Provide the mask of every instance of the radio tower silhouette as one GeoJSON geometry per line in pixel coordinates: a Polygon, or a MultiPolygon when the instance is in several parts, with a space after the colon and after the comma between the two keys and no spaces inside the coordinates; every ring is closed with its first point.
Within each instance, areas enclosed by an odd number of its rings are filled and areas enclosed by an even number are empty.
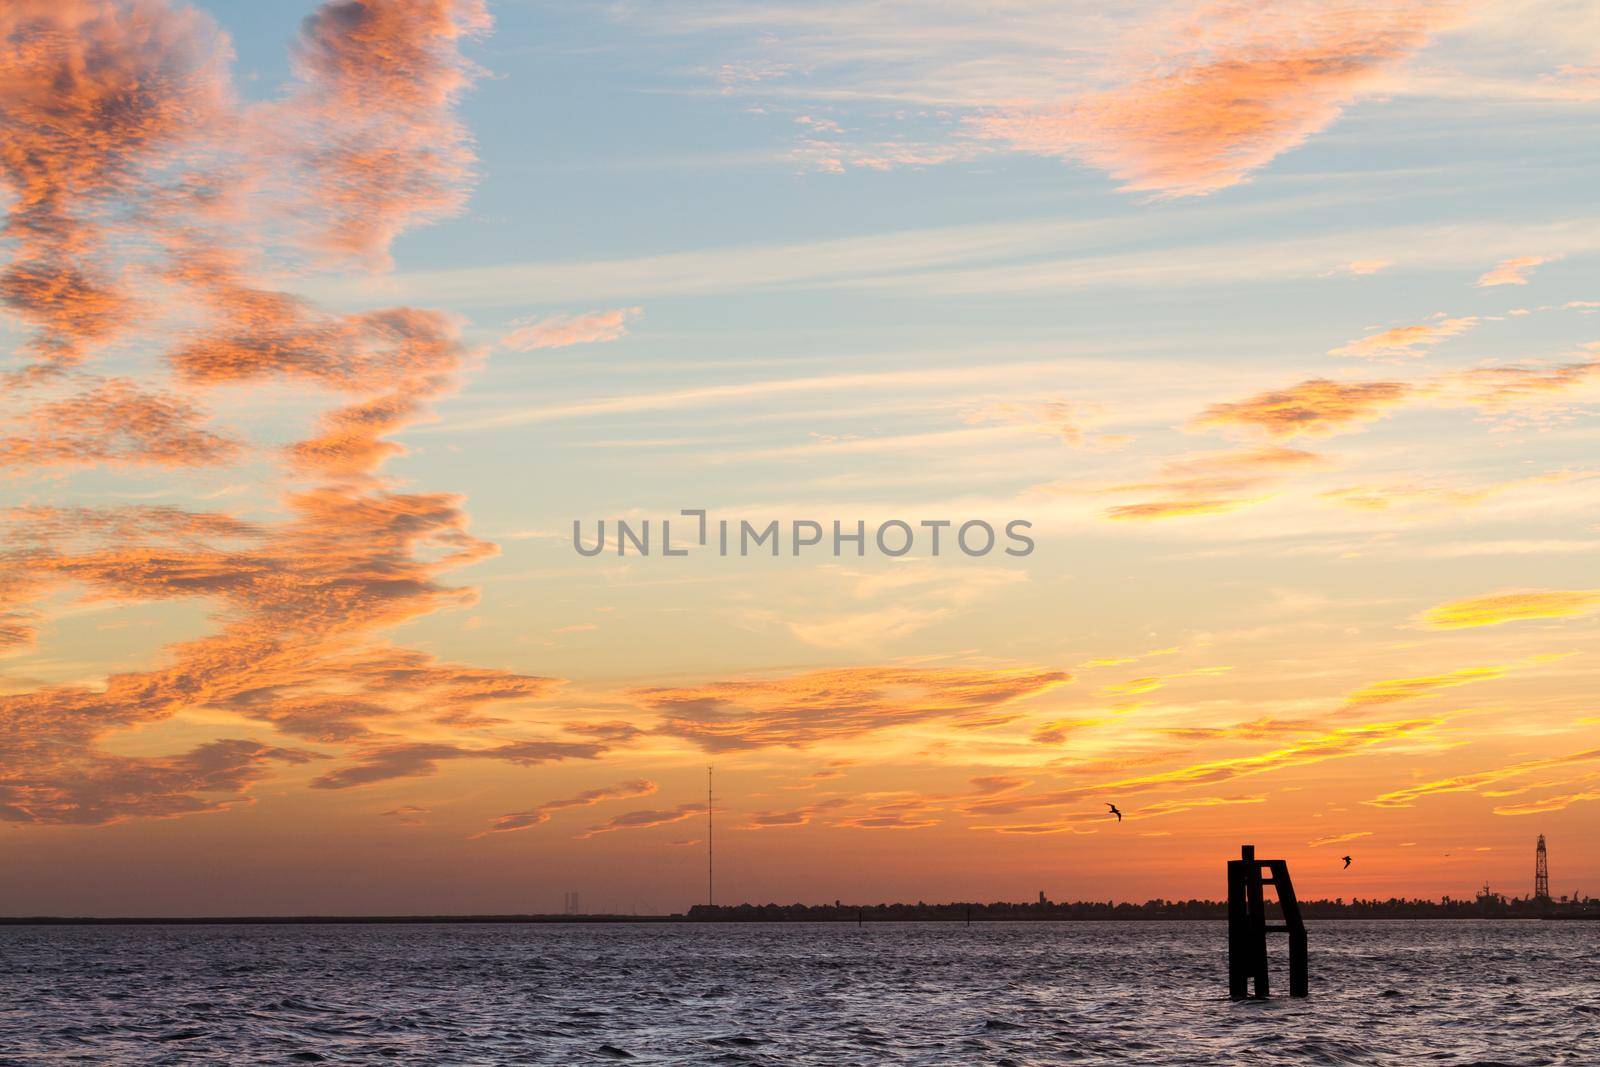
{"type": "Polygon", "coordinates": [[[1544,835],[1540,834],[1538,838],[1536,852],[1536,866],[1534,890],[1534,900],[1546,901],[1550,899],[1546,844],[1544,835]]]}
{"type": "Polygon", "coordinates": [[[707,875],[708,882],[707,893],[707,906],[714,906],[714,872],[713,833],[713,798],[712,785],[713,767],[708,766],[707,843],[707,858],[708,862],[707,875]]]}

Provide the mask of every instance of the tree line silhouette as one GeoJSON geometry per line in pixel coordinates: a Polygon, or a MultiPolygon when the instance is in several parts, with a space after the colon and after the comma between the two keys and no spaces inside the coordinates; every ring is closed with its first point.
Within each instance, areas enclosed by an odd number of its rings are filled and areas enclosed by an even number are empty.
{"type": "MultiPolygon", "coordinates": [[[[1178,900],[1153,899],[1145,902],[1081,901],[906,903],[848,904],[779,904],[695,905],[684,915],[687,920],[714,922],[993,921],[1226,920],[1227,902],[1200,899],[1178,900]]],[[[1305,919],[1600,918],[1600,900],[1540,900],[1489,893],[1466,899],[1370,898],[1300,900],[1300,909],[1305,919]]],[[[1269,916],[1281,917],[1274,900],[1268,903],[1269,916]]]]}

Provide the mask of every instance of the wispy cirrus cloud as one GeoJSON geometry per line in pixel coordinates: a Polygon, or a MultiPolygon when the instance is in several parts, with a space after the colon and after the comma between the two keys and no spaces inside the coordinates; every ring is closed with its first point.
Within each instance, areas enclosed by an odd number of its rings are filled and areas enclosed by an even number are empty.
{"type": "Polygon", "coordinates": [[[1560,257],[1534,256],[1518,256],[1502,260],[1493,268],[1482,275],[1475,284],[1481,288],[1508,285],[1525,285],[1529,283],[1528,275],[1536,268],[1560,257]]]}
{"type": "Polygon", "coordinates": [[[626,336],[628,322],[642,314],[642,308],[636,306],[567,316],[563,315],[517,320],[512,324],[514,328],[498,339],[500,347],[523,352],[541,349],[614,341],[626,336]]]}
{"type": "Polygon", "coordinates": [[[1326,435],[1376,420],[1403,403],[1414,391],[1411,385],[1398,381],[1368,381],[1342,382],[1319,377],[1284,389],[1265,392],[1241,401],[1216,404],[1206,409],[1193,422],[1197,428],[1242,427],[1261,431],[1273,437],[1314,436],[1326,435]]]}
{"type": "Polygon", "coordinates": [[[1396,327],[1366,336],[1330,350],[1329,355],[1369,358],[1416,357],[1425,354],[1424,350],[1442,343],[1475,327],[1479,320],[1475,315],[1455,318],[1442,318],[1426,323],[1396,327]]]}
{"type": "Polygon", "coordinates": [[[1513,816],[1540,814],[1564,810],[1574,804],[1600,800],[1600,789],[1587,789],[1580,791],[1549,795],[1530,801],[1496,806],[1492,810],[1495,815],[1513,816]]]}
{"type": "Polygon", "coordinates": [[[1582,470],[1563,470],[1528,477],[1474,485],[1445,485],[1408,482],[1343,486],[1323,492],[1322,497],[1352,509],[1377,512],[1416,508],[1472,507],[1505,495],[1547,489],[1551,486],[1588,480],[1600,473],[1582,470]]]}
{"type": "Polygon", "coordinates": [[[604,822],[592,826],[579,835],[580,840],[617,832],[649,829],[678,823],[706,814],[707,808],[704,803],[686,803],[670,809],[642,809],[619,814],[604,822]]]}
{"type": "Polygon", "coordinates": [[[1346,708],[1363,708],[1428,697],[1440,691],[1474,683],[1504,677],[1512,668],[1505,666],[1462,667],[1438,674],[1386,680],[1372,683],[1350,694],[1346,703],[1346,708]]]}
{"type": "Polygon", "coordinates": [[[1447,373],[1436,378],[1433,385],[1446,400],[1478,406],[1493,413],[1558,401],[1565,395],[1587,396],[1600,386],[1600,358],[1586,358],[1562,363],[1540,362],[1486,365],[1447,373]]]}
{"type": "Polygon", "coordinates": [[[1322,378],[1309,379],[1288,387],[1262,392],[1242,400],[1212,404],[1190,421],[1192,429],[1244,429],[1272,437],[1327,436],[1363,427],[1410,406],[1433,405],[1444,408],[1475,408],[1493,414],[1549,412],[1567,400],[1587,397],[1600,382],[1600,359],[1583,358],[1565,363],[1534,362],[1495,364],[1441,372],[1418,380],[1382,379],[1345,381],[1322,378]]]}
{"type": "Polygon", "coordinates": [[[630,695],[640,706],[661,716],[658,731],[688,739],[710,752],[777,746],[800,747],[828,740],[847,739],[887,728],[937,721],[970,727],[994,723],[1010,702],[1045,692],[1072,680],[1066,672],[1046,670],[924,669],[869,667],[812,672],[780,678],[718,681],[690,687],[656,687],[634,690],[630,695]]]}
{"type": "Polygon", "coordinates": [[[1323,457],[1309,451],[1275,445],[1235,450],[1198,452],[1162,461],[1155,475],[1146,481],[1088,486],[1058,483],[1038,487],[1035,491],[1049,495],[1112,494],[1134,498],[1105,508],[1104,517],[1117,521],[1153,521],[1222,514],[1246,508],[1271,498],[1271,488],[1296,471],[1322,465],[1323,457]]]}
{"type": "Polygon", "coordinates": [[[746,32],[764,42],[759,51],[711,70],[724,92],[757,94],[768,106],[793,111],[793,101],[811,99],[836,107],[851,105],[861,131],[806,125],[797,157],[822,170],[932,165],[1010,150],[1059,157],[1108,173],[1126,189],[1166,196],[1198,195],[1228,187],[1332,125],[1349,105],[1394,89],[1399,72],[1441,31],[1456,24],[1462,5],[1438,0],[1356,0],[1333,11],[1310,0],[1261,7],[1228,2],[1093,5],[1029,2],[1011,3],[1001,19],[983,3],[959,2],[931,5],[892,1],[867,5],[701,4],[655,23],[665,32],[746,32]],[[940,116],[910,127],[908,114],[940,116]]]}
{"type": "Polygon", "coordinates": [[[1265,752],[1188,764],[1146,774],[1122,777],[1096,784],[1032,794],[1012,794],[971,804],[964,810],[974,815],[1003,815],[1044,808],[1061,807],[1091,797],[1125,796],[1154,790],[1230,781],[1238,778],[1350,756],[1428,732],[1442,721],[1436,718],[1415,718],[1325,730],[1265,752]]]}
{"type": "Polygon", "coordinates": [[[522,766],[528,766],[571,759],[595,759],[607,750],[605,745],[589,742],[532,740],[509,742],[479,747],[445,743],[413,742],[381,745],[356,753],[352,762],[318,777],[311,782],[313,788],[332,790],[343,789],[403,778],[427,777],[437,773],[439,762],[466,759],[492,759],[522,766]]]}
{"type": "Polygon", "coordinates": [[[1492,769],[1449,776],[1387,792],[1364,802],[1372,806],[1396,808],[1410,807],[1423,798],[1450,793],[1477,792],[1485,787],[1534,772],[1600,761],[1600,749],[1590,749],[1559,756],[1527,760],[1492,769]]]}
{"type": "Polygon", "coordinates": [[[1455,600],[1428,609],[1420,617],[1421,624],[1429,629],[1452,630],[1491,626],[1520,621],[1571,618],[1600,613],[1600,589],[1574,590],[1534,590],[1515,590],[1455,600]]]}
{"type": "Polygon", "coordinates": [[[1068,444],[1081,444],[1084,440],[1083,415],[1072,402],[1062,399],[1032,402],[992,402],[983,405],[966,414],[966,421],[975,424],[994,422],[1021,426],[1055,437],[1068,444]]]}
{"type": "Polygon", "coordinates": [[[817,817],[851,805],[849,797],[829,797],[798,808],[782,810],[765,810],[752,812],[745,815],[738,828],[746,830],[764,830],[800,827],[808,825],[817,817]]]}
{"type": "Polygon", "coordinates": [[[611,785],[582,791],[570,797],[546,801],[531,808],[504,814],[494,819],[489,828],[473,836],[480,838],[493,834],[519,831],[547,823],[555,813],[576,808],[588,807],[615,800],[630,799],[651,795],[658,791],[658,783],[645,779],[634,779],[611,785]]]}
{"type": "Polygon", "coordinates": [[[1204,194],[1227,188],[1332,124],[1352,101],[1384,90],[1386,76],[1425,47],[1432,33],[1453,21],[1458,5],[1438,2],[1358,2],[1331,14],[1318,2],[1290,2],[1269,8],[1229,2],[1199,4],[1158,42],[1138,41],[1140,56],[1112,73],[1118,84],[1047,105],[1002,106],[973,120],[979,133],[1020,150],[1077,159],[1108,173],[1127,190],[1169,196],[1204,194]]]}

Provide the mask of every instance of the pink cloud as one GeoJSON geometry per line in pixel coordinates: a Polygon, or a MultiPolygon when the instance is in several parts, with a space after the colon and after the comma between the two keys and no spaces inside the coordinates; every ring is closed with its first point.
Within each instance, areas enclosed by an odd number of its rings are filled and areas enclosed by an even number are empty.
{"type": "Polygon", "coordinates": [[[553,316],[541,319],[516,320],[516,327],[500,338],[499,346],[516,351],[527,351],[617,340],[627,335],[627,322],[643,313],[640,307],[629,307],[569,316],[553,316]]]}
{"type": "Polygon", "coordinates": [[[1173,196],[1206,194],[1232,185],[1332,124],[1352,102],[1385,89],[1389,75],[1426,45],[1431,33],[1450,20],[1457,5],[1429,0],[1358,0],[1332,9],[1314,0],[1265,5],[1230,2],[1206,3],[1162,40],[1140,51],[1160,58],[1130,60],[1116,85],[1053,105],[1000,107],[973,123],[981,136],[1002,141],[1019,150],[1074,159],[1111,174],[1127,190],[1173,196]]]}
{"type": "Polygon", "coordinates": [[[1501,261],[1493,268],[1481,276],[1475,283],[1477,287],[1492,287],[1506,285],[1528,285],[1528,276],[1536,267],[1554,261],[1557,257],[1531,256],[1509,258],[1501,261]]]}

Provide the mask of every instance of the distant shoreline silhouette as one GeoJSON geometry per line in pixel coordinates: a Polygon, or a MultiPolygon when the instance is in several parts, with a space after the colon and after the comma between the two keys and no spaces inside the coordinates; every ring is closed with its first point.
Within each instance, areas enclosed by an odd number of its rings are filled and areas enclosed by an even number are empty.
{"type": "MultiPolygon", "coordinates": [[[[494,924],[695,923],[718,922],[1018,922],[1041,921],[1221,921],[1227,918],[1227,902],[1206,900],[1169,901],[1160,899],[1143,902],[989,902],[834,904],[817,905],[781,904],[694,905],[685,913],[649,915],[609,914],[482,914],[118,917],[28,916],[0,917],[0,926],[49,925],[179,925],[494,924]]],[[[1431,900],[1406,898],[1299,901],[1306,920],[1351,919],[1600,919],[1600,900],[1565,901],[1507,897],[1497,894],[1479,894],[1476,898],[1431,900]]],[[[1275,913],[1276,904],[1268,902],[1269,914],[1275,913]]]]}

